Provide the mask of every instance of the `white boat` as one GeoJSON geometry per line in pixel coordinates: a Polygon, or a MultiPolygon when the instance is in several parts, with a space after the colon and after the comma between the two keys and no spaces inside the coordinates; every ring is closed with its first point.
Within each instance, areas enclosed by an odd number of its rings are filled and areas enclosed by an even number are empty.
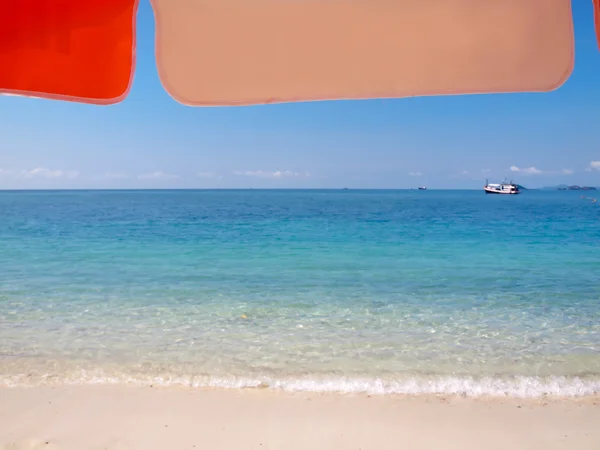
{"type": "Polygon", "coordinates": [[[506,182],[495,184],[493,183],[491,184],[486,181],[486,185],[484,187],[484,191],[489,194],[505,194],[514,195],[520,193],[519,189],[517,185],[511,182],[507,183],[506,182]]]}

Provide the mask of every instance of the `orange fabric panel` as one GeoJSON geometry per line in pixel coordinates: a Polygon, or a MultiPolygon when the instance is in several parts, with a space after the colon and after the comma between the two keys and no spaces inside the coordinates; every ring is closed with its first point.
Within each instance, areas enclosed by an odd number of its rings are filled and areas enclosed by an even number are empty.
{"type": "Polygon", "coordinates": [[[128,93],[134,69],[135,19],[138,0],[0,0],[0,92],[39,97],[99,104],[111,104],[122,100],[128,93]]]}
{"type": "Polygon", "coordinates": [[[599,48],[600,50],[600,0],[593,0],[594,4],[595,29],[596,31],[597,40],[599,48]]]}
{"type": "Polygon", "coordinates": [[[192,106],[233,105],[302,101],[510,92],[543,92],[556,89],[568,79],[574,65],[574,41],[571,0],[152,0],[156,21],[156,41],[157,65],[163,86],[179,102],[192,106]]]}

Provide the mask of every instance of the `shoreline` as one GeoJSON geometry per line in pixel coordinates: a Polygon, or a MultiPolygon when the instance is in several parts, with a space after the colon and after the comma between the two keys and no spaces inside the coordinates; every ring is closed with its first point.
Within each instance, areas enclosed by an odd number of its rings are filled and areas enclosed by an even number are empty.
{"type": "Polygon", "coordinates": [[[27,388],[31,387],[50,388],[96,386],[117,387],[121,386],[143,388],[147,387],[234,390],[259,389],[273,392],[319,394],[360,394],[376,396],[458,396],[471,398],[528,399],[556,398],[563,399],[596,397],[600,395],[600,375],[576,376],[555,375],[551,376],[529,376],[525,375],[499,376],[421,375],[399,374],[395,377],[361,376],[355,375],[337,376],[318,374],[299,376],[283,375],[278,377],[251,375],[244,376],[170,373],[154,373],[111,371],[107,372],[101,369],[85,369],[64,373],[40,373],[23,369],[19,376],[9,370],[0,370],[0,388],[27,388]]]}
{"type": "Polygon", "coordinates": [[[84,386],[0,388],[0,450],[32,450],[36,449],[65,450],[107,449],[114,450],[148,450],[190,448],[265,449],[373,449],[422,448],[491,449],[561,448],[593,449],[600,440],[600,397],[526,399],[478,397],[474,398],[446,395],[385,395],[285,392],[266,389],[231,389],[169,387],[97,386],[84,386]]]}

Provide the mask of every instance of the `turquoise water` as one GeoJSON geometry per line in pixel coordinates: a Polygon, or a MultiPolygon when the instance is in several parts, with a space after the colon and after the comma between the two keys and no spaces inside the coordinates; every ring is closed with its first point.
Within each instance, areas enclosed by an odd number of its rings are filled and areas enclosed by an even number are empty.
{"type": "Polygon", "coordinates": [[[449,393],[530,396],[549,394],[567,396],[600,393],[600,207],[575,192],[525,192],[518,196],[488,196],[478,191],[245,191],[127,191],[1,192],[0,201],[0,385],[98,383],[178,384],[223,387],[266,387],[294,390],[387,393],[449,393]]]}

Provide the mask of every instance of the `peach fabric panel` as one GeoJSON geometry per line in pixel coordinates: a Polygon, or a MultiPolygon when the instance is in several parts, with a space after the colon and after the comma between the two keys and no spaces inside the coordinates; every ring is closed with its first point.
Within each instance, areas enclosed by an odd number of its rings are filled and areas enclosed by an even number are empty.
{"type": "Polygon", "coordinates": [[[159,75],[166,90],[179,102],[190,105],[239,105],[299,101],[398,97],[453,94],[552,91],[565,82],[572,72],[574,61],[574,35],[570,0],[151,0],[156,18],[156,46],[159,75]]]}
{"type": "Polygon", "coordinates": [[[116,103],[126,96],[130,87],[134,66],[135,28],[135,16],[137,9],[137,0],[0,0],[0,93],[6,93],[100,104],[116,103]]]}

